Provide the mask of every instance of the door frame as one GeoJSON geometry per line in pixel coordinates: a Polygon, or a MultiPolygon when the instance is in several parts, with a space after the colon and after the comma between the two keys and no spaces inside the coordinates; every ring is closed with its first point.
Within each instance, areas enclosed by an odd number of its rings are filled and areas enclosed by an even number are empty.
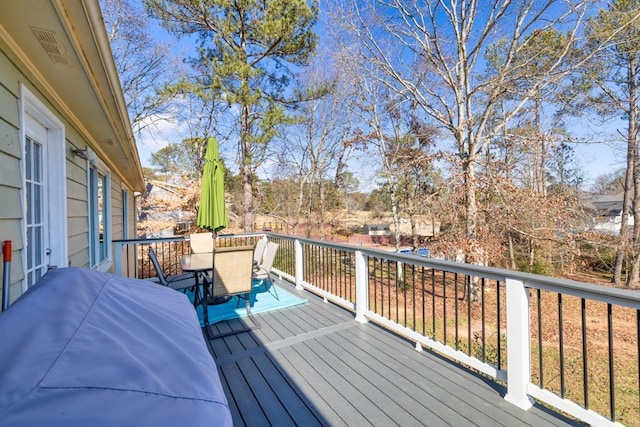
{"type": "MultiPolygon", "coordinates": [[[[63,122],[56,117],[25,85],[20,83],[20,136],[21,150],[23,154],[25,149],[26,127],[26,115],[30,116],[42,125],[47,130],[47,141],[39,141],[43,146],[43,159],[46,163],[44,170],[46,174],[46,185],[49,190],[46,195],[46,204],[48,211],[48,222],[46,231],[49,236],[49,246],[54,249],[49,257],[49,265],[53,265],[66,268],[68,261],[67,214],[66,152],[65,129],[63,122]]],[[[22,155],[21,164],[21,194],[22,208],[21,229],[23,245],[26,249],[26,209],[25,172],[24,155],[22,155]]],[[[27,289],[26,275],[23,274],[21,287],[24,293],[27,289]]],[[[26,266],[26,251],[21,249],[22,264],[24,269],[26,266]]]]}

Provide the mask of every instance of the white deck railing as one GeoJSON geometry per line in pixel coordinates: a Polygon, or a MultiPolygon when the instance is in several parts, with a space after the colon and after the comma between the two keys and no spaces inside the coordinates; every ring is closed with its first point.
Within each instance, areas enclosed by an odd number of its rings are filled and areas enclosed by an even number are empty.
{"type": "MultiPolygon", "coordinates": [[[[489,376],[506,385],[506,400],[526,410],[531,406],[534,398],[592,425],[614,425],[640,420],[640,356],[640,293],[631,291],[494,268],[412,256],[361,247],[267,233],[268,238],[281,244],[272,273],[295,284],[298,289],[305,289],[353,311],[358,322],[373,321],[412,340],[418,350],[427,347],[489,376]]],[[[132,260],[126,249],[132,245],[156,244],[156,240],[115,242],[116,273],[131,272],[124,260],[132,260]]],[[[220,236],[225,245],[249,244],[261,235],[220,236]]]]}

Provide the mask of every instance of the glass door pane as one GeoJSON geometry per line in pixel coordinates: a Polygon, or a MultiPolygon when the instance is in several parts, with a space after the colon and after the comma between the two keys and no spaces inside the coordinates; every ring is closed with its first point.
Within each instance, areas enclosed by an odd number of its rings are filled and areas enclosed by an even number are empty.
{"type": "Polygon", "coordinates": [[[32,286],[46,271],[45,230],[44,217],[45,219],[44,204],[44,191],[42,155],[43,148],[41,144],[27,136],[25,143],[25,172],[26,206],[27,210],[26,215],[27,241],[26,245],[27,257],[26,275],[28,287],[32,286]]]}

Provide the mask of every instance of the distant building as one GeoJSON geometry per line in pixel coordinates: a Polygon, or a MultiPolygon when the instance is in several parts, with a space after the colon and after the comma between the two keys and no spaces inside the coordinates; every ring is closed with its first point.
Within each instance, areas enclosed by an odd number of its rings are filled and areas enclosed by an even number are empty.
{"type": "Polygon", "coordinates": [[[145,237],[149,238],[154,237],[167,237],[188,232],[183,229],[190,226],[193,219],[193,213],[183,211],[181,207],[186,190],[184,187],[156,180],[148,180],[147,187],[144,196],[144,201],[140,207],[140,221],[139,225],[144,231],[145,237]]]}
{"type": "MultiPolygon", "coordinates": [[[[620,232],[622,218],[623,194],[609,195],[600,195],[596,194],[587,196],[585,201],[587,205],[593,212],[593,230],[605,233],[616,234],[620,232]]],[[[629,216],[629,226],[633,226],[634,222],[633,216],[629,216]]]]}
{"type": "Polygon", "coordinates": [[[389,225],[383,224],[365,224],[363,227],[363,234],[366,235],[388,235],[390,234],[390,230],[389,225]]]}

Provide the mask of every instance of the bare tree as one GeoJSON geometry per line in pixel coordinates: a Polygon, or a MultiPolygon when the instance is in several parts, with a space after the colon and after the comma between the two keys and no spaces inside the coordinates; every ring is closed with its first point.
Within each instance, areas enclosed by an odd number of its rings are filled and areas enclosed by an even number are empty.
{"type": "Polygon", "coordinates": [[[173,60],[169,46],[160,42],[151,35],[150,23],[145,11],[140,2],[132,0],[100,0],[110,43],[133,129],[137,133],[165,117],[169,103],[173,97],[173,93],[164,89],[165,83],[177,80],[178,70],[177,63],[173,60]]]}
{"type": "Polygon", "coordinates": [[[350,107],[360,122],[358,128],[349,142],[350,145],[357,145],[373,149],[375,153],[374,159],[379,166],[386,185],[384,187],[389,193],[393,219],[396,252],[400,250],[401,239],[400,232],[400,213],[398,192],[399,188],[399,177],[394,168],[393,161],[397,156],[402,145],[403,127],[403,121],[400,113],[401,107],[378,78],[371,78],[371,73],[376,73],[376,68],[371,69],[362,56],[354,55],[348,48],[341,51],[340,65],[348,74],[350,92],[347,96],[350,100],[350,107]]]}
{"type": "Polygon", "coordinates": [[[640,86],[638,82],[640,75],[640,2],[636,0],[614,0],[607,10],[601,10],[590,26],[588,33],[592,44],[598,44],[604,40],[611,41],[604,49],[600,50],[585,74],[595,82],[599,90],[597,96],[591,100],[608,118],[612,114],[625,116],[627,124],[626,136],[627,146],[627,155],[624,182],[623,202],[619,244],[616,251],[616,260],[612,282],[621,284],[623,265],[629,251],[633,259],[627,275],[627,284],[640,282],[640,205],[640,157],[638,151],[638,136],[640,132],[640,121],[638,114],[640,95],[640,86]],[[634,224],[630,227],[630,219],[633,214],[634,224]]]}
{"type": "Polygon", "coordinates": [[[350,148],[343,143],[351,131],[348,109],[344,105],[344,81],[339,67],[335,67],[327,51],[316,56],[310,65],[301,83],[305,101],[301,102],[298,106],[295,123],[291,126],[283,137],[278,154],[280,168],[294,178],[298,186],[296,198],[298,203],[295,212],[294,230],[297,234],[300,219],[306,216],[307,236],[311,233],[312,224],[319,229],[320,237],[324,237],[327,207],[327,187],[331,182],[334,187],[339,187],[341,174],[344,169],[350,148]]]}
{"type": "MultiPolygon", "coordinates": [[[[521,1],[501,0],[485,1],[473,0],[421,2],[416,0],[358,1],[349,1],[349,11],[341,11],[345,25],[357,41],[359,49],[369,62],[380,70],[380,82],[387,86],[389,93],[409,99],[448,133],[460,162],[464,179],[464,191],[467,261],[475,262],[481,252],[478,241],[477,164],[493,137],[500,135],[504,128],[540,91],[569,75],[575,64],[565,60],[575,46],[589,6],[590,1],[521,1]],[[561,48],[556,47],[553,61],[538,61],[543,67],[526,67],[521,54],[531,42],[527,36],[536,30],[543,31],[561,26],[566,33],[561,48]],[[503,51],[495,73],[489,72],[485,58],[487,48],[501,41],[503,51]],[[505,93],[519,87],[518,95],[505,102],[505,93]],[[504,120],[493,121],[498,107],[503,108],[504,120]],[[514,84],[525,76],[528,82],[525,88],[514,84]]],[[[536,61],[536,52],[530,59],[536,61]]]]}

